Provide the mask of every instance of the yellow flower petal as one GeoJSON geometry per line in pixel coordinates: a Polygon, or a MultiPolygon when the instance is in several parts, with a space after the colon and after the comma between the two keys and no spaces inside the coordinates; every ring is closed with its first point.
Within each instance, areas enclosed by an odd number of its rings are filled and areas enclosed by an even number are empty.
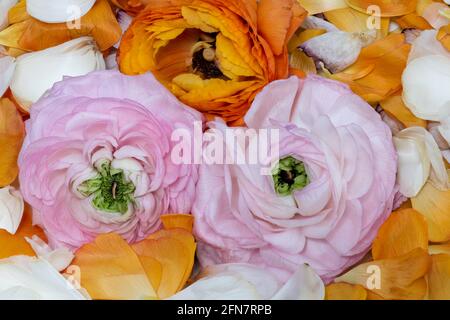
{"type": "Polygon", "coordinates": [[[444,242],[450,240],[450,190],[442,191],[437,189],[429,182],[427,182],[417,197],[411,199],[413,208],[425,216],[428,226],[429,240],[433,242],[444,242]]]}
{"type": "Polygon", "coordinates": [[[444,254],[438,254],[431,257],[432,262],[430,270],[427,277],[429,290],[428,293],[428,298],[432,300],[450,300],[450,255],[444,254]]]}
{"type": "Polygon", "coordinates": [[[87,244],[82,247],[76,252],[73,264],[80,268],[81,282],[81,286],[87,290],[93,299],[144,299],[157,298],[156,292],[147,277],[146,272],[137,255],[129,245],[118,234],[105,234],[97,237],[93,243],[87,244]]]}
{"type": "Polygon", "coordinates": [[[449,51],[450,51],[450,24],[447,25],[442,27],[441,27],[437,35],[437,40],[440,41],[443,46],[449,51]]]}
{"type": "Polygon", "coordinates": [[[347,83],[355,93],[359,95],[370,103],[376,103],[386,99],[400,91],[402,85],[401,78],[406,65],[411,46],[405,42],[405,37],[401,34],[391,34],[385,38],[375,42],[362,50],[357,62],[348,68],[339,73],[332,75],[331,78],[347,83]]]}
{"type": "Polygon", "coordinates": [[[428,254],[425,250],[418,248],[405,255],[399,257],[368,262],[359,265],[347,273],[335,280],[335,282],[343,282],[362,286],[385,299],[422,299],[426,294],[426,283],[423,278],[430,266],[430,258],[428,254]],[[377,288],[377,280],[379,280],[379,287],[377,288]]]}
{"type": "Polygon", "coordinates": [[[307,10],[309,15],[312,15],[338,9],[347,8],[348,6],[345,0],[297,0],[300,4],[301,6],[307,10]]]}
{"type": "Polygon", "coordinates": [[[406,106],[403,101],[401,95],[395,95],[385,100],[381,101],[380,104],[384,111],[397,120],[406,127],[412,127],[417,126],[425,128],[427,127],[427,121],[416,117],[406,106]]]}
{"type": "Polygon", "coordinates": [[[24,125],[21,116],[12,102],[8,99],[0,99],[0,145],[2,149],[0,153],[0,187],[6,186],[12,183],[16,179],[18,172],[18,167],[17,163],[18,155],[20,151],[25,133],[24,125]]]}
{"type": "Polygon", "coordinates": [[[186,214],[166,214],[161,216],[161,218],[163,225],[166,230],[178,228],[184,229],[189,232],[192,232],[194,219],[192,215],[186,214]]]}
{"type": "Polygon", "coordinates": [[[358,285],[354,285],[343,283],[334,283],[327,286],[326,289],[325,300],[367,300],[367,291],[362,286],[358,285]]]}
{"type": "Polygon", "coordinates": [[[14,20],[21,21],[12,25],[6,29],[0,32],[0,45],[13,47],[27,51],[37,51],[58,45],[81,36],[92,36],[96,41],[101,51],[103,51],[113,46],[120,39],[121,33],[121,28],[107,0],[98,0],[89,12],[80,19],[80,28],[69,28],[66,23],[45,23],[30,17],[26,13],[26,8],[22,3],[18,3],[13,9],[14,20]]]}
{"type": "Polygon", "coordinates": [[[428,250],[430,255],[441,254],[446,254],[450,255],[450,242],[445,243],[432,245],[430,245],[428,250]]]}
{"type": "Polygon", "coordinates": [[[347,4],[351,7],[361,12],[366,13],[370,6],[377,6],[380,10],[380,16],[385,17],[402,16],[413,12],[416,10],[417,0],[346,0],[347,4]]]}
{"type": "Polygon", "coordinates": [[[391,215],[379,230],[378,234],[372,246],[372,255],[375,260],[393,258],[401,256],[417,248],[428,249],[428,232],[426,220],[421,214],[412,209],[405,209],[392,213],[391,215]]]}

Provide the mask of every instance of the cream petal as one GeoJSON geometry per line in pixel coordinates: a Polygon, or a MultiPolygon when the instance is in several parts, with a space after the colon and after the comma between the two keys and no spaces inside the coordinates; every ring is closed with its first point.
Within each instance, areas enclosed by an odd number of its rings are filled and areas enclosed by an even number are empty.
{"type": "Polygon", "coordinates": [[[30,244],[33,249],[38,257],[43,259],[49,262],[53,267],[59,271],[65,270],[71,263],[74,258],[74,254],[66,248],[63,247],[52,250],[48,244],[47,244],[41,239],[37,236],[33,236],[32,238],[25,237],[26,241],[30,244]]]}
{"type": "Polygon", "coordinates": [[[450,57],[439,55],[427,55],[415,59],[408,64],[402,76],[403,90],[403,99],[407,107],[419,118],[427,120],[440,121],[450,115],[450,86],[450,57]]]}
{"type": "Polygon", "coordinates": [[[15,60],[13,57],[7,56],[1,57],[0,55],[0,97],[3,96],[3,95],[10,85],[11,81],[12,80],[15,68],[15,60]]]}
{"type": "Polygon", "coordinates": [[[21,222],[24,210],[24,202],[22,196],[19,191],[16,190],[12,187],[8,186],[0,189],[0,228],[5,230],[12,234],[15,234],[21,222]]]}
{"type": "Polygon", "coordinates": [[[41,96],[57,82],[62,80],[64,76],[80,76],[96,70],[103,70],[106,68],[104,60],[93,39],[89,37],[81,37],[51,48],[22,55],[16,61],[16,67],[10,87],[15,97],[23,106],[27,107],[38,100],[41,96]]]}
{"type": "Polygon", "coordinates": [[[64,278],[50,263],[45,260],[41,259],[23,256],[16,256],[4,260],[0,260],[0,297],[12,294],[14,299],[26,299],[30,298],[46,300],[85,300],[86,298],[75,288],[73,284],[64,278]]]}
{"type": "Polygon", "coordinates": [[[27,11],[29,15],[38,20],[48,23],[60,23],[72,21],[80,18],[86,14],[93,6],[97,0],[61,0],[48,2],[48,0],[27,0],[26,5],[27,11]]]}
{"type": "Polygon", "coordinates": [[[400,186],[400,192],[407,197],[413,197],[417,195],[429,178],[434,184],[441,189],[445,189],[450,186],[444,162],[439,148],[432,135],[422,127],[410,127],[402,131],[394,137],[394,142],[399,157],[398,162],[398,173],[397,180],[400,186]]]}

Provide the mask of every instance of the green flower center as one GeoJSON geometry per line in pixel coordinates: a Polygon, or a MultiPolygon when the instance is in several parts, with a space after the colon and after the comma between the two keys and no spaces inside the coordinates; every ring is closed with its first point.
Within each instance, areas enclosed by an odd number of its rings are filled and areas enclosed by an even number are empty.
{"type": "Polygon", "coordinates": [[[135,190],[134,183],[126,181],[123,171],[120,169],[111,168],[110,162],[101,165],[97,176],[91,179],[85,181],[78,187],[78,191],[83,195],[87,197],[93,196],[91,202],[94,208],[107,213],[118,213],[125,214],[128,210],[129,204],[134,202],[133,194],[135,190]]]}
{"type": "Polygon", "coordinates": [[[279,196],[287,196],[292,194],[295,190],[299,190],[304,188],[310,182],[303,162],[298,160],[291,156],[289,156],[280,160],[275,168],[273,169],[272,174],[275,190],[279,196]]]}

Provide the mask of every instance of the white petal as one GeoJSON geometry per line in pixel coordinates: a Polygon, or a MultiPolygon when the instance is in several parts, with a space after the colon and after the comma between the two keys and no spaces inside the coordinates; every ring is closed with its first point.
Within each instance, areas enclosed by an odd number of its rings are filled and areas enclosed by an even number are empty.
{"type": "Polygon", "coordinates": [[[403,99],[408,108],[412,111],[415,116],[427,120],[439,121],[446,118],[450,115],[450,58],[442,55],[427,55],[415,59],[408,64],[403,74],[402,80],[403,84],[403,99]]]}
{"type": "Polygon", "coordinates": [[[273,299],[289,299],[293,300],[308,299],[323,299],[324,295],[324,285],[320,278],[308,266],[302,266],[284,285],[270,272],[264,268],[248,264],[234,264],[226,264],[210,266],[204,270],[197,281],[169,299],[178,300],[182,299],[201,300],[248,300],[273,299]]]}
{"type": "Polygon", "coordinates": [[[10,87],[16,99],[26,108],[38,100],[41,96],[57,82],[62,80],[64,76],[80,76],[96,70],[105,70],[105,63],[102,54],[98,49],[93,39],[89,37],[81,37],[51,48],[22,55],[16,61],[16,68],[10,87]]]}
{"type": "Polygon", "coordinates": [[[0,57],[0,97],[3,96],[3,95],[10,85],[11,81],[12,80],[15,68],[15,60],[13,57],[7,56],[0,57]]]}
{"type": "Polygon", "coordinates": [[[271,298],[274,300],[323,300],[325,296],[325,287],[323,282],[310,266],[302,265],[297,272],[293,274],[283,287],[271,298]]]}
{"type": "Polygon", "coordinates": [[[7,27],[8,25],[8,15],[9,9],[13,7],[19,1],[17,0],[1,0],[0,3],[0,31],[7,27]]]}
{"type": "Polygon", "coordinates": [[[12,294],[14,299],[26,299],[31,298],[35,299],[60,300],[83,300],[86,298],[50,264],[46,260],[23,256],[16,256],[4,260],[0,260],[0,297],[4,297],[12,294]]]}
{"type": "Polygon", "coordinates": [[[448,177],[443,159],[439,148],[432,135],[422,127],[411,127],[402,131],[394,137],[394,143],[396,147],[398,155],[398,173],[397,180],[400,186],[400,191],[404,196],[413,197],[419,193],[425,183],[429,179],[439,188],[444,189],[450,187],[448,177]]]}
{"type": "Polygon", "coordinates": [[[408,63],[409,63],[415,59],[429,55],[439,55],[446,56],[450,58],[450,52],[448,52],[436,38],[437,36],[437,30],[426,30],[421,32],[419,36],[415,39],[412,45],[410,53],[409,52],[408,63]]]}
{"type": "Polygon", "coordinates": [[[75,20],[80,18],[86,14],[91,9],[95,3],[95,0],[59,0],[55,1],[43,0],[26,0],[26,6],[28,14],[38,20],[48,23],[61,23],[75,20]]]}
{"type": "Polygon", "coordinates": [[[8,186],[0,189],[0,228],[5,230],[12,234],[15,234],[21,222],[24,210],[24,201],[19,191],[14,189],[13,187],[8,186]]]}
{"type": "Polygon", "coordinates": [[[47,260],[53,267],[59,271],[65,270],[70,264],[74,258],[74,254],[67,249],[63,247],[53,250],[50,247],[50,246],[37,236],[33,236],[31,239],[27,237],[25,238],[35,252],[38,257],[47,260]]]}

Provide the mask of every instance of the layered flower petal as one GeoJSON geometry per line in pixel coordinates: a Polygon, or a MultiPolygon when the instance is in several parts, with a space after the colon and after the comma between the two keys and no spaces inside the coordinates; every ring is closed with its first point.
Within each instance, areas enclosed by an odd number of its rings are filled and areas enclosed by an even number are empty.
{"type": "Polygon", "coordinates": [[[150,234],[161,228],[160,216],[169,212],[189,213],[194,199],[195,185],[198,178],[197,166],[173,161],[172,152],[177,142],[171,138],[176,129],[193,136],[196,123],[202,124],[200,114],[180,103],[150,74],[133,77],[126,76],[116,71],[98,71],[82,77],[67,78],[53,86],[51,90],[32,107],[30,118],[27,123],[28,132],[19,160],[21,190],[25,199],[34,208],[35,222],[43,227],[48,235],[51,247],[63,246],[74,249],[94,240],[98,234],[117,233],[131,243],[145,239],[150,234]]]}
{"type": "MultiPolygon", "coordinates": [[[[206,162],[201,165],[197,196],[193,209],[195,218],[194,231],[199,241],[198,255],[202,266],[236,262],[257,264],[273,271],[284,281],[303,263],[307,263],[327,282],[361,259],[368,251],[378,229],[392,211],[397,191],[395,187],[396,159],[391,132],[374,109],[350,91],[348,87],[337,82],[310,75],[305,80],[295,77],[270,83],[256,98],[244,120],[251,130],[275,130],[280,136],[273,141],[259,140],[257,133],[248,143],[267,143],[268,150],[280,150],[275,155],[263,150],[262,160],[254,162],[206,162]],[[262,174],[262,169],[267,169],[267,164],[271,164],[268,175],[262,174]]],[[[215,137],[204,141],[206,149],[224,141],[219,138],[231,134],[236,134],[243,129],[232,129],[219,122],[213,122],[206,134],[215,137]]],[[[246,156],[254,154],[251,148],[241,148],[246,156]]],[[[236,152],[229,144],[225,143],[232,151],[236,152]]]]}
{"type": "Polygon", "coordinates": [[[10,85],[11,81],[12,80],[15,68],[15,60],[13,57],[7,56],[3,56],[0,52],[0,98],[1,98],[10,85]]]}

